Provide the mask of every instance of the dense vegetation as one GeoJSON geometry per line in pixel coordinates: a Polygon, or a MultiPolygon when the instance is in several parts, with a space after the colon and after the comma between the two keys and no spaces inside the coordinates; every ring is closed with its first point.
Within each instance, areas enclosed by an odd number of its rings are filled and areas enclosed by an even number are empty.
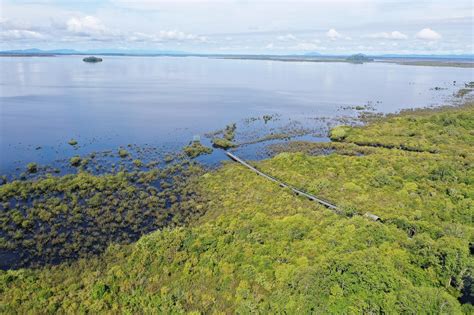
{"type": "Polygon", "coordinates": [[[112,245],[101,257],[39,269],[10,270],[0,273],[0,312],[60,312],[205,313],[349,313],[467,314],[474,312],[472,284],[474,265],[473,182],[474,106],[469,104],[461,108],[412,112],[380,120],[361,128],[344,128],[338,139],[341,143],[321,144],[299,143],[273,148],[281,153],[274,158],[255,164],[261,169],[294,185],[333,201],[345,209],[345,215],[339,216],[312,202],[298,197],[236,164],[229,163],[217,171],[203,175],[193,187],[193,194],[200,197],[195,207],[206,214],[186,227],[169,228],[144,236],[134,245],[112,245]],[[383,217],[384,223],[370,221],[359,215],[368,211],[383,217]]]}
{"type": "Polygon", "coordinates": [[[474,109],[471,102],[460,109],[426,110],[406,111],[394,117],[377,121],[363,128],[352,128],[342,127],[338,128],[344,134],[339,134],[336,140],[353,143],[362,146],[369,146],[391,148],[397,148],[410,151],[441,153],[466,157],[472,152],[474,123],[473,122],[474,109]]]}

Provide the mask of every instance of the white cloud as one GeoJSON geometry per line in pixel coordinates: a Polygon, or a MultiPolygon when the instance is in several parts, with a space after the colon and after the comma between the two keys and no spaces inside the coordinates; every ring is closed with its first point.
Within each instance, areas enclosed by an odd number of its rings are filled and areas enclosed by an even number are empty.
{"type": "Polygon", "coordinates": [[[334,41],[338,39],[352,40],[352,38],[348,36],[344,36],[344,35],[336,31],[335,29],[331,28],[330,30],[326,32],[326,36],[330,39],[334,41]]]}
{"type": "Polygon", "coordinates": [[[184,32],[177,30],[163,30],[155,32],[129,32],[117,30],[108,27],[98,18],[94,16],[89,15],[85,16],[74,16],[67,18],[62,22],[51,21],[50,25],[36,28],[10,20],[0,19],[0,39],[4,41],[23,40],[39,41],[54,38],[59,42],[85,42],[90,41],[101,42],[129,42],[152,43],[156,44],[173,42],[178,45],[185,42],[200,43],[208,43],[207,37],[184,32]]]}
{"type": "Polygon", "coordinates": [[[129,41],[138,42],[154,42],[183,41],[204,42],[208,41],[206,37],[192,34],[190,34],[175,30],[169,30],[167,31],[160,31],[157,33],[152,34],[136,32],[130,35],[128,38],[129,41]]]}
{"type": "Polygon", "coordinates": [[[292,34],[288,34],[284,35],[281,35],[276,38],[280,41],[292,41],[297,40],[296,36],[295,36],[292,34]]]}
{"type": "Polygon", "coordinates": [[[109,30],[105,27],[99,19],[93,16],[86,16],[84,17],[73,17],[69,19],[66,23],[67,27],[67,30],[73,33],[87,35],[91,35],[104,34],[109,30]]]}
{"type": "MultiPolygon", "coordinates": [[[[252,1],[230,0],[109,0],[108,2],[115,6],[124,8],[146,10],[162,9],[166,5],[174,5],[182,7],[185,6],[196,6],[210,4],[216,4],[221,6],[230,5],[237,7],[247,6],[252,1]]],[[[351,5],[356,7],[359,5],[373,2],[375,0],[303,0],[298,2],[319,5],[323,5],[329,7],[338,7],[341,5],[351,5]]],[[[276,0],[258,0],[258,5],[263,5],[274,6],[276,0]]],[[[289,3],[293,5],[291,1],[280,1],[284,4],[289,3]]],[[[276,1],[277,5],[279,1],[276,1]]]]}
{"type": "Polygon", "coordinates": [[[433,41],[441,39],[442,37],[440,34],[429,28],[425,28],[421,30],[416,34],[416,38],[423,40],[426,40],[433,41]]]}
{"type": "Polygon", "coordinates": [[[394,31],[389,34],[391,35],[390,39],[399,40],[409,39],[408,38],[408,36],[398,31],[394,31]]]}
{"type": "Polygon", "coordinates": [[[391,32],[382,32],[373,34],[368,36],[369,38],[378,39],[398,40],[403,40],[408,38],[408,36],[398,31],[393,31],[391,32]]]}
{"type": "Polygon", "coordinates": [[[122,32],[117,30],[113,30],[105,26],[100,19],[93,16],[85,16],[83,17],[71,17],[66,23],[66,30],[74,36],[79,36],[88,37],[92,40],[101,41],[117,40],[121,41],[140,42],[144,43],[149,42],[156,43],[173,41],[178,42],[190,41],[195,42],[206,42],[207,38],[204,36],[195,35],[176,30],[162,30],[155,33],[135,32],[122,32]]]}
{"type": "Polygon", "coordinates": [[[0,28],[2,31],[11,30],[27,30],[31,28],[31,26],[22,21],[7,19],[0,18],[0,28]]]}
{"type": "Polygon", "coordinates": [[[128,40],[134,42],[139,42],[154,41],[155,39],[153,35],[143,33],[139,32],[135,32],[128,37],[128,40]]]}
{"type": "Polygon", "coordinates": [[[159,39],[166,40],[176,40],[180,41],[189,40],[206,41],[208,39],[207,38],[203,36],[199,36],[182,32],[180,31],[172,30],[170,31],[160,31],[157,35],[159,39]]]}
{"type": "Polygon", "coordinates": [[[49,47],[85,49],[99,47],[116,48],[124,45],[138,49],[153,49],[158,46],[171,49],[180,43],[189,52],[211,52],[220,47],[233,47],[236,53],[248,45],[254,53],[263,51],[266,44],[274,43],[273,51],[290,52],[293,46],[321,50],[313,39],[318,38],[329,53],[357,52],[357,45],[374,46],[374,53],[395,50],[393,44],[397,43],[397,51],[418,52],[425,48],[437,53],[457,50],[472,54],[472,44],[470,38],[472,27],[472,17],[468,9],[472,7],[472,0],[456,0],[449,4],[439,0],[433,5],[408,5],[406,1],[380,0],[303,0],[299,1],[279,0],[120,0],[95,1],[33,0],[0,0],[0,32],[3,39],[0,44],[8,48],[49,47]],[[441,40],[433,40],[440,37],[416,33],[426,27],[442,34],[441,40]],[[2,18],[8,18],[8,23],[2,23],[2,18]],[[353,40],[349,41],[347,36],[352,36],[353,40]]]}
{"type": "Polygon", "coordinates": [[[7,19],[0,19],[0,39],[5,41],[10,40],[37,40],[45,38],[43,34],[33,29],[28,25],[24,23],[20,23],[16,21],[12,21],[7,19]]]}
{"type": "Polygon", "coordinates": [[[5,31],[1,31],[0,34],[0,39],[3,40],[36,40],[43,39],[46,37],[40,33],[35,31],[23,30],[7,30],[5,31]]]}
{"type": "Polygon", "coordinates": [[[329,30],[326,34],[326,36],[332,40],[335,40],[339,38],[342,38],[342,35],[334,29],[333,28],[329,30]]]}

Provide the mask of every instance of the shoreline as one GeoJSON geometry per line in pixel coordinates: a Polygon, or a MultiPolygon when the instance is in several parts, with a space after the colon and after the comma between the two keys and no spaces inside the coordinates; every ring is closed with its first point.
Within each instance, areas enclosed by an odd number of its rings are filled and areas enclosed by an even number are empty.
{"type": "MultiPolygon", "coordinates": [[[[191,57],[195,57],[215,59],[243,60],[266,61],[299,62],[324,63],[343,63],[356,64],[385,63],[412,66],[450,67],[461,68],[474,68],[474,60],[463,58],[450,58],[404,57],[380,57],[374,56],[374,61],[355,62],[346,59],[346,57],[332,56],[297,56],[243,55],[226,55],[204,54],[184,54],[180,55],[164,54],[152,54],[146,55],[113,53],[105,54],[98,54],[94,55],[106,57],[108,56],[115,57],[174,57],[178,58],[191,57]]],[[[70,54],[55,54],[51,53],[29,54],[0,54],[0,57],[50,57],[73,56],[86,56],[91,55],[86,53],[70,54]]]]}

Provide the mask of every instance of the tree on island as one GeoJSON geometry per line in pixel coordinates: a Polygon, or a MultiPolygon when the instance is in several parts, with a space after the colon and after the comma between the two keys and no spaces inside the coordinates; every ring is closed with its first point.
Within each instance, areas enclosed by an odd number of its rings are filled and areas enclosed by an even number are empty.
{"type": "Polygon", "coordinates": [[[362,54],[358,53],[360,54],[355,54],[350,56],[346,58],[346,61],[354,63],[358,63],[371,62],[375,60],[372,58],[367,57],[366,55],[362,54]]]}
{"type": "Polygon", "coordinates": [[[101,62],[104,60],[101,58],[99,58],[94,56],[90,56],[83,59],[84,62],[94,63],[101,62]]]}

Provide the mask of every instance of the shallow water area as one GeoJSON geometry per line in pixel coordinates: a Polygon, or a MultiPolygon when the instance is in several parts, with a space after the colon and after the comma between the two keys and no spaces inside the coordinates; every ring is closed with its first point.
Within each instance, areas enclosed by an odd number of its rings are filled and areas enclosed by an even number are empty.
{"type": "MultiPolygon", "coordinates": [[[[129,144],[159,148],[164,152],[177,151],[199,134],[203,140],[205,133],[222,128],[229,123],[236,122],[244,142],[244,131],[255,138],[271,133],[270,129],[284,126],[288,120],[302,122],[304,128],[319,129],[328,125],[308,118],[326,117],[331,118],[354,114],[354,110],[344,108],[372,104],[375,110],[385,113],[407,108],[444,104],[463,83],[472,81],[472,69],[406,66],[378,63],[358,64],[209,59],[200,57],[128,57],[106,56],[101,64],[85,64],[79,56],[62,56],[50,58],[0,57],[1,76],[0,81],[0,174],[20,174],[27,163],[35,162],[41,165],[50,165],[75,155],[85,155],[95,152],[113,150],[129,144]],[[246,119],[277,114],[279,121],[262,125],[262,121],[245,125],[246,119]],[[79,141],[76,147],[67,143],[71,138],[79,141]]],[[[222,153],[216,153],[207,159],[214,163],[223,157],[222,153]]]]}

